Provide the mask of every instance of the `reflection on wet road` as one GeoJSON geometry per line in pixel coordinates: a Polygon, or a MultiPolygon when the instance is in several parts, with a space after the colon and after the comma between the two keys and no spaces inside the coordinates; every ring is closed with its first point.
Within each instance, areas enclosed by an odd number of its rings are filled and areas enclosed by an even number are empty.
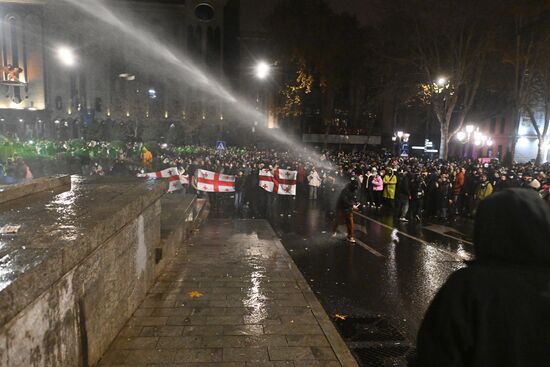
{"type": "Polygon", "coordinates": [[[390,320],[410,341],[414,341],[421,319],[435,293],[452,272],[464,266],[463,260],[472,259],[471,232],[471,226],[467,221],[450,224],[428,223],[394,223],[392,215],[384,215],[376,211],[355,215],[358,244],[353,245],[344,241],[344,235],[335,239],[330,236],[330,214],[316,202],[298,201],[295,214],[291,218],[273,215],[271,222],[283,243],[306,278],[329,314],[358,315],[380,315],[390,320]]]}

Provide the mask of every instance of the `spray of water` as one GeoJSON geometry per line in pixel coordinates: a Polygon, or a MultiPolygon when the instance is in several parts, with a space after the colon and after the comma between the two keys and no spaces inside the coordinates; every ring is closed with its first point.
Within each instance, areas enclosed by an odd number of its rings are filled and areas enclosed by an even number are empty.
{"type": "MultiPolygon", "coordinates": [[[[171,66],[174,71],[171,75],[179,79],[181,83],[193,84],[203,91],[224,101],[226,105],[236,112],[240,117],[241,122],[265,121],[265,116],[243,98],[236,96],[218,81],[196,65],[189,57],[172,49],[149,31],[134,26],[139,22],[133,21],[128,16],[124,17],[115,9],[106,5],[105,0],[62,0],[84,13],[112,27],[127,37],[136,49],[147,50],[148,55],[167,66],[171,66]]],[[[287,146],[289,150],[293,150],[302,145],[281,131],[271,130],[260,126],[255,128],[270,138],[287,146]]],[[[320,166],[327,166],[327,162],[318,161],[314,152],[307,152],[313,162],[320,166]]]]}

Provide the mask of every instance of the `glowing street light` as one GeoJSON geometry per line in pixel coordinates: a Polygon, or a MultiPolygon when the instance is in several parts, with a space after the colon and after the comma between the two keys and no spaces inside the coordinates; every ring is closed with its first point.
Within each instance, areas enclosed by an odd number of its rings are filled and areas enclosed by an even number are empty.
{"type": "Polygon", "coordinates": [[[266,79],[269,75],[271,71],[271,66],[265,62],[264,61],[260,61],[255,67],[255,74],[257,78],[262,80],[266,79]]]}
{"type": "Polygon", "coordinates": [[[57,57],[62,64],[68,67],[72,67],[76,65],[76,56],[73,50],[66,46],[59,46],[57,50],[57,57]]]}
{"type": "Polygon", "coordinates": [[[459,131],[456,136],[457,140],[461,142],[465,140],[467,135],[464,131],[459,131]]]}
{"type": "Polygon", "coordinates": [[[436,84],[440,87],[444,87],[447,83],[448,80],[446,78],[442,77],[441,77],[437,79],[436,84]]]}
{"type": "Polygon", "coordinates": [[[469,135],[470,134],[474,131],[475,128],[474,125],[467,125],[466,127],[466,131],[469,135]]]}

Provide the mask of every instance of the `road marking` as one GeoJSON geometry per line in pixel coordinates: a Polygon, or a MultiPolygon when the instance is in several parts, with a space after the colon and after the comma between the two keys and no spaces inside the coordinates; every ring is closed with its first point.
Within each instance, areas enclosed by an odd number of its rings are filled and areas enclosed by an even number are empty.
{"type": "Polygon", "coordinates": [[[384,257],[381,253],[377,251],[360,240],[356,239],[356,243],[374,255],[378,257],[384,257]]]}
{"type": "Polygon", "coordinates": [[[417,237],[413,236],[394,227],[385,224],[381,222],[367,216],[361,213],[355,212],[353,213],[363,218],[371,221],[379,225],[388,229],[394,230],[398,233],[404,236],[414,240],[426,246],[430,246],[452,257],[461,261],[468,260],[463,257],[453,252],[434,246],[428,242],[417,237]]]}
{"type": "Polygon", "coordinates": [[[442,226],[430,224],[431,225],[425,226],[422,227],[426,229],[444,236],[448,237],[452,239],[472,245],[473,245],[473,243],[464,239],[453,236],[442,232],[441,228],[448,228],[453,230],[455,229],[443,226],[442,226]]]}
{"type": "MultiPolygon", "coordinates": [[[[365,249],[369,252],[378,257],[385,257],[381,253],[376,250],[368,245],[364,242],[356,238],[356,243],[365,249]]],[[[365,226],[357,225],[354,229],[358,230],[366,235],[367,235],[366,227],[365,226]]],[[[343,226],[339,226],[339,228],[341,227],[343,226]]]]}

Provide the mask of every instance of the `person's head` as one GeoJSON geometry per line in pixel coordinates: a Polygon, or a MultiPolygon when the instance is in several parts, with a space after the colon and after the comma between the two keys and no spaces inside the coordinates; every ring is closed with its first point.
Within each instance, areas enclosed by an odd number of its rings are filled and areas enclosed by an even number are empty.
{"type": "Polygon", "coordinates": [[[482,182],[486,182],[488,178],[487,179],[487,175],[483,174],[482,174],[480,178],[482,182]]]}
{"type": "Polygon", "coordinates": [[[348,185],[348,189],[353,192],[357,190],[358,188],[358,184],[357,180],[352,180],[348,185]]]}
{"type": "Polygon", "coordinates": [[[539,190],[541,188],[541,184],[540,183],[537,179],[533,179],[529,184],[529,187],[534,190],[539,190]]]}
{"type": "Polygon", "coordinates": [[[492,195],[480,202],[478,210],[476,214],[474,230],[474,244],[477,262],[484,263],[504,263],[533,266],[550,267],[550,206],[544,202],[536,192],[529,190],[517,188],[503,190],[492,195]]]}

